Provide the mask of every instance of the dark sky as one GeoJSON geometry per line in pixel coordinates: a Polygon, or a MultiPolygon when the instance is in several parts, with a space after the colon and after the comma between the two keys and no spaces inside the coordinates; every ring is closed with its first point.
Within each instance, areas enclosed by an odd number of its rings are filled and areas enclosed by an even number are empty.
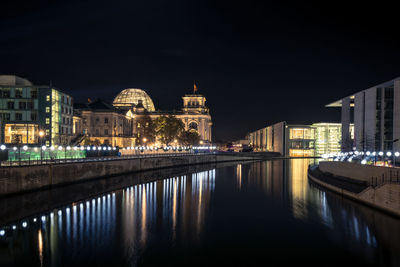
{"type": "Polygon", "coordinates": [[[273,1],[152,1],[86,1],[2,1],[0,13],[0,74],[14,74],[27,78],[36,84],[48,84],[51,79],[53,85],[71,94],[78,102],[97,97],[110,101],[124,88],[142,88],[151,96],[157,109],[181,109],[181,95],[192,92],[193,80],[198,81],[199,93],[205,94],[213,119],[214,139],[230,140],[243,137],[248,132],[282,120],[292,123],[308,123],[324,121],[339,121],[339,110],[324,108],[325,104],[400,75],[400,54],[399,15],[396,7],[388,2],[379,1],[379,5],[368,5],[367,1],[356,3],[333,1],[303,2],[273,1]]]}

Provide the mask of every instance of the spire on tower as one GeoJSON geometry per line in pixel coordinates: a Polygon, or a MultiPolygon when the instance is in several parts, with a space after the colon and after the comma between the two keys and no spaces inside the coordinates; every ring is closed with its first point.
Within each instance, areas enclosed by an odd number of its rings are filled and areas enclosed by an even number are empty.
{"type": "Polygon", "coordinates": [[[194,80],[194,84],[193,87],[194,85],[193,89],[193,93],[196,94],[196,93],[198,89],[198,88],[195,81],[194,80]]]}

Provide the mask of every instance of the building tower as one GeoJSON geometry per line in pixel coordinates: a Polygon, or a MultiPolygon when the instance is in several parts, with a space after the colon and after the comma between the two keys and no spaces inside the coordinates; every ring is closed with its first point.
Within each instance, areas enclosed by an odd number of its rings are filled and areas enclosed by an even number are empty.
{"type": "Polygon", "coordinates": [[[200,136],[201,141],[205,144],[210,143],[212,139],[211,136],[211,128],[212,124],[210,115],[209,110],[205,105],[206,99],[203,95],[197,94],[187,94],[182,97],[183,101],[183,107],[182,109],[183,113],[182,117],[185,125],[185,130],[189,130],[197,132],[200,136]]]}

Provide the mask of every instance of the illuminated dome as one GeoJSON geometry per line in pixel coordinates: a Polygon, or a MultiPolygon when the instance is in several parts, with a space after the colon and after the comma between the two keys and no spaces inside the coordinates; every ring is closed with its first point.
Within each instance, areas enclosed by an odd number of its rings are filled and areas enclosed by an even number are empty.
{"type": "Polygon", "coordinates": [[[150,112],[151,112],[155,111],[155,107],[153,101],[145,91],[141,89],[132,88],[130,89],[126,89],[120,92],[115,98],[113,102],[113,106],[117,107],[128,108],[135,106],[141,101],[145,109],[146,109],[150,112]]]}

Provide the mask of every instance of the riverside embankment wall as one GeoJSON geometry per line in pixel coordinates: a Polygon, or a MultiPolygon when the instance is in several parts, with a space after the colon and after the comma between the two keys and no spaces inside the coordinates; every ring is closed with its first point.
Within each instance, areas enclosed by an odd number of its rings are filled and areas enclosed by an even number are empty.
{"type": "Polygon", "coordinates": [[[333,185],[325,182],[315,177],[309,171],[308,176],[312,181],[345,197],[347,197],[360,203],[362,203],[377,209],[400,217],[400,184],[388,183],[384,183],[379,186],[375,187],[370,186],[360,193],[354,193],[333,185]]]}
{"type": "Polygon", "coordinates": [[[346,177],[362,181],[365,181],[369,183],[373,182],[373,179],[383,180],[387,181],[400,179],[400,168],[383,167],[377,166],[365,165],[347,162],[325,161],[319,162],[319,169],[323,172],[333,174],[333,175],[346,177]]]}
{"type": "Polygon", "coordinates": [[[313,176],[312,171],[309,174],[309,178],[318,184],[342,195],[386,212],[400,216],[400,168],[382,167],[378,166],[364,165],[347,162],[323,161],[320,162],[318,167],[321,172],[335,175],[361,181],[366,181],[369,186],[366,189],[359,193],[354,193],[334,185],[325,182],[313,176]]]}
{"type": "Polygon", "coordinates": [[[210,154],[204,155],[195,155],[177,156],[125,159],[105,161],[86,162],[29,166],[13,167],[4,167],[0,168],[0,196],[31,191],[49,187],[80,182],[97,178],[147,170],[189,165],[246,160],[257,160],[257,158],[252,157],[210,154]]]}
{"type": "Polygon", "coordinates": [[[54,187],[52,190],[37,190],[21,194],[16,194],[3,197],[0,200],[0,225],[5,225],[30,216],[76,202],[80,202],[84,200],[92,199],[119,189],[133,186],[138,184],[147,183],[162,179],[182,176],[194,173],[208,171],[217,168],[236,164],[236,162],[224,162],[220,163],[216,163],[193,165],[182,166],[178,168],[169,168],[159,169],[113,176],[99,179],[93,179],[83,182],[54,187]]]}

